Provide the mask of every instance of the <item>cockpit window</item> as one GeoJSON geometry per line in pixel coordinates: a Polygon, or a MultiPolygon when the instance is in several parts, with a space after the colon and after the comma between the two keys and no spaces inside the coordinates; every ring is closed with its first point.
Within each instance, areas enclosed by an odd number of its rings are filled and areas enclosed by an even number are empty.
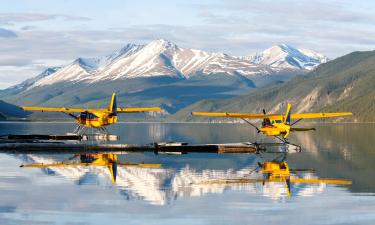
{"type": "Polygon", "coordinates": [[[91,113],[88,114],[88,119],[95,119],[99,117],[91,113]]]}
{"type": "Polygon", "coordinates": [[[95,119],[99,117],[91,113],[86,112],[82,112],[80,115],[80,118],[83,119],[95,119]]]}

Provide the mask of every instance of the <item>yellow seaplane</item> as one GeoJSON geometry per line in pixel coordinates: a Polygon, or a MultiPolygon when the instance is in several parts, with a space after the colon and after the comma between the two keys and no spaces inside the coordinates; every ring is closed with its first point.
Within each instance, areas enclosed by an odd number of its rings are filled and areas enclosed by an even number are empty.
{"type": "Polygon", "coordinates": [[[75,133],[81,133],[85,128],[95,128],[101,131],[107,132],[104,126],[113,124],[117,122],[117,117],[118,113],[135,113],[157,111],[161,111],[160,107],[136,108],[118,108],[117,105],[116,95],[117,94],[113,93],[108,108],[87,109],[81,108],[68,108],[64,107],[58,108],[47,107],[43,107],[23,106],[22,109],[29,111],[39,111],[60,112],[64,113],[74,118],[78,125],[74,132],[75,133]],[[78,112],[78,115],[73,114],[78,112]]]}
{"type": "Polygon", "coordinates": [[[298,128],[292,127],[303,119],[325,118],[334,117],[352,116],[352,112],[335,112],[327,113],[323,112],[317,113],[307,113],[291,114],[291,105],[289,102],[287,105],[287,109],[285,114],[267,114],[263,108],[263,114],[236,113],[220,112],[192,112],[192,115],[200,116],[219,117],[224,117],[239,118],[243,120],[247,123],[255,128],[259,132],[257,133],[262,133],[268,136],[273,136],[279,139],[284,142],[287,142],[287,138],[291,132],[298,131],[306,131],[315,130],[315,128],[298,128]],[[252,123],[247,119],[263,119],[262,126],[258,127],[253,123],[252,123]],[[294,123],[291,119],[295,119],[294,123]]]}
{"type": "Polygon", "coordinates": [[[261,169],[257,172],[263,175],[263,178],[240,178],[232,179],[212,180],[204,182],[204,184],[222,184],[226,185],[235,184],[258,183],[262,183],[263,185],[266,183],[280,183],[285,184],[286,192],[289,199],[291,195],[291,185],[295,183],[312,184],[318,184],[322,183],[326,184],[343,185],[351,185],[353,181],[342,179],[320,178],[301,178],[295,175],[301,172],[308,172],[312,170],[295,170],[289,169],[289,165],[285,160],[280,161],[267,161],[263,163],[258,163],[259,167],[255,169],[261,169]]]}
{"type": "Polygon", "coordinates": [[[65,167],[63,168],[70,167],[106,167],[108,168],[112,183],[116,184],[117,171],[117,167],[126,167],[133,166],[151,168],[158,168],[162,165],[160,164],[136,163],[126,163],[118,162],[117,155],[115,154],[77,154],[70,158],[69,159],[70,161],[65,161],[57,163],[47,164],[39,163],[22,165],[19,167],[28,168],[44,168],[65,167]],[[71,161],[78,157],[79,157],[79,161],[71,161]]]}

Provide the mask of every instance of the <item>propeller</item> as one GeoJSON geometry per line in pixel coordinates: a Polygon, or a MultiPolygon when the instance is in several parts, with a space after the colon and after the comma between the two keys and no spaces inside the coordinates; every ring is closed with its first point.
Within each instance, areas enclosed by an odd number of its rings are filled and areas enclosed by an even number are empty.
{"type": "Polygon", "coordinates": [[[85,111],[81,113],[80,112],[79,119],[82,121],[86,121],[87,117],[88,119],[89,113],[87,110],[85,111]]]}
{"type": "MultiPolygon", "coordinates": [[[[271,125],[271,122],[269,118],[264,118],[262,124],[262,126],[271,125]]],[[[263,107],[262,111],[264,115],[266,115],[266,111],[263,107]]],[[[258,132],[259,134],[259,131],[258,132]]]]}

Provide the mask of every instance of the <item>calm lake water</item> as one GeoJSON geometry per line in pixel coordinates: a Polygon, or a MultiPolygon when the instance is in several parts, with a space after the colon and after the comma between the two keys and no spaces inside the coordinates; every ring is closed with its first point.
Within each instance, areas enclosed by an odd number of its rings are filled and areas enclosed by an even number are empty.
{"type": "MultiPolygon", "coordinates": [[[[284,154],[235,155],[197,154],[176,155],[132,154],[114,156],[102,155],[79,156],[55,154],[0,154],[0,224],[282,224],[375,224],[375,124],[315,124],[317,131],[295,133],[291,134],[291,142],[302,144],[302,153],[284,154]],[[289,180],[274,177],[266,174],[263,167],[268,163],[288,166],[291,174],[289,180]],[[56,164],[45,168],[19,166],[34,164],[56,164]],[[324,178],[338,179],[330,183],[312,182],[324,178]],[[86,166],[77,163],[91,161],[97,162],[97,166],[86,166]],[[162,165],[131,166],[126,163],[145,163],[162,165]],[[109,164],[108,157],[112,160],[109,164]]],[[[193,144],[204,143],[222,143],[256,141],[268,141],[245,124],[172,124],[150,123],[119,123],[109,128],[110,132],[120,135],[122,143],[143,144],[159,141],[181,141],[193,144]]],[[[61,134],[73,131],[74,123],[0,123],[0,134],[61,134]]]]}

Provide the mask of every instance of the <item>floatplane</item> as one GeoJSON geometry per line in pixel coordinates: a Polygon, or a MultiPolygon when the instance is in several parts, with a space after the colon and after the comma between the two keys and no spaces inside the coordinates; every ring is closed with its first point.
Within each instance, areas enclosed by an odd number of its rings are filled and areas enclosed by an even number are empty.
{"type": "Polygon", "coordinates": [[[117,107],[116,93],[113,93],[108,108],[87,109],[81,108],[74,108],[60,107],[62,108],[45,107],[23,106],[22,109],[29,111],[34,111],[61,112],[66,114],[71,117],[76,121],[77,125],[73,133],[78,134],[83,134],[87,128],[92,128],[96,129],[105,134],[108,134],[108,130],[104,127],[113,124],[117,122],[117,117],[118,113],[130,113],[153,112],[158,112],[162,109],[158,107],[136,108],[128,108],[130,107],[123,108],[117,107]],[[78,112],[78,115],[74,114],[78,112]]]}
{"type": "Polygon", "coordinates": [[[200,116],[219,117],[224,117],[239,118],[256,129],[258,133],[262,133],[268,136],[275,137],[280,140],[284,143],[288,143],[287,138],[291,132],[307,131],[316,130],[312,127],[292,127],[303,119],[325,118],[336,117],[350,116],[353,114],[350,112],[332,112],[328,113],[324,112],[314,113],[304,113],[292,114],[291,111],[292,106],[289,102],[287,105],[287,109],[285,114],[267,114],[263,108],[263,114],[236,113],[220,112],[192,112],[192,115],[200,116]],[[249,119],[263,119],[261,127],[256,126],[255,124],[249,121],[249,119]],[[293,118],[295,121],[291,122],[293,118]]]}
{"type": "Polygon", "coordinates": [[[225,179],[211,180],[203,182],[203,184],[210,185],[238,185],[252,183],[262,183],[263,186],[267,183],[278,183],[283,184],[287,195],[289,199],[291,196],[291,188],[293,184],[322,184],[345,185],[351,185],[353,181],[344,179],[322,178],[316,178],[309,176],[305,178],[297,176],[297,174],[311,173],[315,171],[311,169],[290,169],[288,164],[285,159],[287,154],[285,154],[271,161],[266,161],[262,163],[258,161],[258,166],[253,170],[249,173],[257,172],[263,176],[259,178],[243,178],[225,179]]]}
{"type": "Polygon", "coordinates": [[[108,168],[112,183],[116,185],[117,169],[119,167],[134,167],[157,168],[161,167],[161,164],[141,163],[126,163],[118,162],[118,158],[116,154],[108,153],[110,154],[76,154],[70,158],[66,161],[48,164],[40,163],[22,165],[19,167],[28,168],[48,168],[61,167],[65,168],[72,167],[104,167],[108,168]],[[71,161],[77,158],[79,158],[79,161],[71,161]]]}

